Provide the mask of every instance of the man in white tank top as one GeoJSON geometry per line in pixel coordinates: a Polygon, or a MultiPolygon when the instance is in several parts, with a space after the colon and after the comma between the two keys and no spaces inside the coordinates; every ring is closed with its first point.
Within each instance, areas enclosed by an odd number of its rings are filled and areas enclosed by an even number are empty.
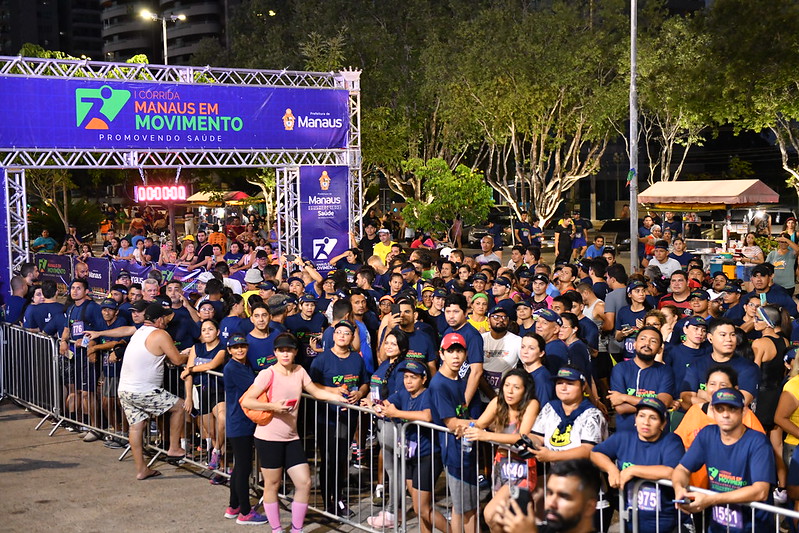
{"type": "Polygon", "coordinates": [[[150,417],[170,412],[170,443],[168,451],[168,459],[179,459],[185,456],[185,451],[180,446],[181,427],[184,420],[184,412],[191,411],[191,396],[185,401],[163,389],[164,358],[168,358],[174,365],[182,365],[187,361],[187,357],[179,353],[171,337],[165,330],[174,313],[171,308],[155,303],[145,308],[144,323],[132,336],[124,355],[118,387],[118,396],[130,426],[129,440],[136,467],[136,478],[142,480],[161,475],[159,471],[151,469],[146,465],[143,454],[143,434],[150,417]]]}

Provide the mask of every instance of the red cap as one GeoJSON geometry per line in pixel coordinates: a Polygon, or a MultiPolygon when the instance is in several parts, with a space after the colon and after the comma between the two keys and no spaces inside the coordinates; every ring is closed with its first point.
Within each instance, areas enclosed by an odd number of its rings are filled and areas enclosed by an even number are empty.
{"type": "Polygon", "coordinates": [[[443,338],[441,344],[441,349],[448,350],[452,346],[457,344],[466,349],[466,342],[463,336],[457,333],[453,333],[446,334],[443,338]]]}

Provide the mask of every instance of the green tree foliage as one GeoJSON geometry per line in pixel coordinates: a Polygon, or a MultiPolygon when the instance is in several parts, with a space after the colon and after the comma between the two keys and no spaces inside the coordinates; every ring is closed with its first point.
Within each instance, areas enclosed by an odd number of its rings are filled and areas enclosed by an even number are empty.
{"type": "Polygon", "coordinates": [[[526,2],[499,2],[479,12],[475,18],[454,27],[451,39],[432,50],[428,71],[429,85],[439,87],[443,121],[452,146],[466,141],[479,148],[470,159],[471,166],[485,168],[488,181],[510,205],[531,202],[544,223],[553,216],[565,193],[579,180],[596,172],[610,135],[610,119],[623,113],[625,80],[619,74],[620,53],[619,42],[624,2],[605,2],[600,10],[593,12],[576,2],[554,1],[531,7],[526,2]]]}
{"type": "Polygon", "coordinates": [[[472,170],[464,165],[458,165],[453,172],[445,160],[437,158],[426,161],[414,158],[402,163],[403,171],[420,183],[423,194],[430,201],[421,201],[409,199],[402,212],[404,218],[409,226],[423,231],[446,231],[450,222],[457,214],[461,214],[464,224],[469,225],[483,221],[494,204],[491,186],[487,186],[481,173],[472,170]]]}
{"type": "MultiPolygon", "coordinates": [[[[29,234],[37,237],[43,229],[48,229],[52,237],[58,241],[62,241],[66,234],[67,228],[64,224],[61,212],[53,202],[46,202],[35,209],[31,210],[29,218],[30,225],[29,234]]],[[[105,217],[95,203],[82,200],[70,202],[67,207],[69,214],[69,222],[75,224],[78,236],[82,236],[95,232],[105,217]]],[[[63,209],[63,204],[59,207],[63,209]]]]}

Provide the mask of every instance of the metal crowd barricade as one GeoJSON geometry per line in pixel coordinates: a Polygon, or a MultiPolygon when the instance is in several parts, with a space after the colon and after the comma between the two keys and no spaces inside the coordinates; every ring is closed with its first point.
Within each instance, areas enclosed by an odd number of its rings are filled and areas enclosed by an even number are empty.
{"type": "Polygon", "coordinates": [[[2,377],[4,394],[26,408],[39,413],[44,417],[35,428],[39,429],[47,419],[58,420],[62,412],[62,400],[60,384],[60,372],[58,362],[58,346],[56,340],[46,335],[29,332],[20,327],[4,323],[0,329],[2,333],[2,347],[4,354],[2,361],[2,377]]]}

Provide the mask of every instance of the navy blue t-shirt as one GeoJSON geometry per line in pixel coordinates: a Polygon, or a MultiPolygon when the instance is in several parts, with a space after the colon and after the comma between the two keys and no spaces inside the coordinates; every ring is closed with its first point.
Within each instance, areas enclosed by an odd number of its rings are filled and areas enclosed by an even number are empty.
{"type": "Polygon", "coordinates": [[[256,375],[250,366],[231,359],[225,366],[223,370],[223,379],[225,391],[226,417],[226,432],[228,437],[237,437],[252,436],[257,425],[245,415],[238,401],[253,383],[256,375]]]}
{"type": "MultiPolygon", "coordinates": [[[[624,306],[616,313],[614,330],[620,331],[628,327],[636,328],[636,321],[639,319],[643,320],[647,312],[646,308],[640,311],[632,311],[630,306],[624,306]]],[[[622,344],[622,356],[626,359],[631,359],[635,357],[635,351],[634,347],[636,338],[634,334],[623,339],[622,344]]]]}
{"type": "MultiPolygon", "coordinates": [[[[678,465],[684,454],[684,449],[681,439],[674,433],[665,433],[656,441],[650,442],[622,433],[615,433],[606,440],[596,445],[591,452],[601,453],[614,461],[620,471],[631,466],[651,466],[662,465],[673,468],[678,465]]],[[[672,531],[676,525],[678,511],[669,503],[674,497],[673,489],[669,487],[659,487],[653,483],[644,483],[638,493],[639,531],[672,531]],[[655,502],[660,502],[659,511],[657,509],[655,502]]],[[[633,486],[631,482],[627,486],[627,505],[631,506],[629,489],[633,486]]]]}
{"type": "Polygon", "coordinates": [[[591,357],[587,345],[579,339],[567,346],[568,364],[569,364],[582,370],[589,380],[591,375],[591,357]]]}
{"type": "Polygon", "coordinates": [[[554,339],[545,344],[546,366],[551,375],[555,375],[561,367],[567,364],[569,357],[568,348],[564,342],[559,339],[554,339]]]}
{"type": "Polygon", "coordinates": [[[415,329],[412,333],[408,334],[409,344],[409,350],[406,357],[411,360],[415,360],[427,365],[428,362],[437,360],[437,353],[436,348],[429,335],[420,329],[415,329]]]}
{"type": "MultiPolygon", "coordinates": [[[[453,380],[438,372],[432,378],[430,382],[429,391],[432,420],[435,425],[445,426],[444,419],[453,418],[468,419],[469,415],[465,402],[466,379],[462,378],[453,380]]],[[[476,446],[468,453],[462,453],[461,441],[449,432],[440,432],[438,436],[438,446],[441,452],[442,461],[450,475],[471,484],[476,484],[476,446]]]]}
{"type": "Polygon", "coordinates": [[[63,304],[55,302],[30,305],[26,310],[23,324],[24,328],[37,329],[51,336],[60,336],[66,323],[63,304]]]}
{"type": "Polygon", "coordinates": [[[251,366],[257,372],[265,369],[275,364],[277,360],[274,354],[274,340],[280,332],[271,329],[266,338],[258,338],[253,336],[252,332],[246,335],[249,346],[247,356],[251,366]]]}
{"type": "MultiPolygon", "coordinates": [[[[331,350],[327,349],[316,357],[312,363],[309,374],[313,382],[326,387],[339,387],[345,384],[350,392],[369,382],[369,376],[367,375],[363,359],[357,352],[351,351],[347,357],[341,358],[334,354],[331,350]]],[[[329,405],[329,416],[325,415],[323,410],[318,416],[327,418],[327,423],[332,425],[343,423],[340,418],[338,406],[329,405]]]]}
{"type": "Polygon", "coordinates": [[[24,297],[13,295],[6,298],[5,320],[7,323],[14,324],[19,324],[23,318],[23,311],[26,301],[24,297]]]}
{"type": "MultiPolygon", "coordinates": [[[[765,294],[767,303],[777,305],[785,308],[790,316],[797,317],[797,306],[791,295],[782,287],[776,284],[771,286],[765,294]]],[[[749,301],[750,297],[758,296],[757,292],[753,291],[742,296],[740,302],[744,303],[749,301]]]]}
{"type": "MultiPolygon", "coordinates": [[[[757,482],[776,483],[774,458],[768,438],[760,432],[746,428],[741,438],[734,444],[726,445],[721,442],[719,425],[709,425],[699,431],[693,443],[679,463],[692,473],[698,470],[704,465],[707,467],[710,491],[727,492],[751,485],[757,482]]],[[[747,507],[730,504],[728,513],[725,505],[720,509],[713,508],[707,509],[710,517],[708,532],[737,532],[751,531],[751,510],[747,507]],[[734,525],[739,527],[727,527],[722,522],[726,519],[730,526],[734,525]]],[[[757,510],[755,517],[757,530],[761,531],[760,527],[767,527],[768,515],[763,515],[757,510]]],[[[773,524],[769,530],[774,530],[773,524]]]]}
{"type": "Polygon", "coordinates": [[[535,395],[540,404],[540,408],[556,398],[554,390],[554,382],[552,379],[552,375],[545,366],[541,366],[530,374],[535,385],[535,395]]]}
{"type": "MultiPolygon", "coordinates": [[[[112,353],[112,350],[108,350],[100,353],[101,358],[101,364],[103,368],[103,375],[108,378],[114,377],[118,376],[121,370],[122,363],[121,358],[114,362],[111,362],[109,358],[112,353]]],[[[109,330],[129,325],[123,316],[117,316],[113,323],[107,326],[106,329],[109,330]]],[[[122,340],[129,341],[130,337],[118,338],[102,337],[102,336],[97,339],[97,344],[103,344],[109,342],[113,342],[122,340]]],[[[115,390],[113,394],[117,394],[115,390]]]]}
{"type": "MultiPolygon", "coordinates": [[[[610,390],[624,394],[641,398],[656,398],[658,394],[665,393],[674,396],[674,380],[671,368],[663,363],[657,362],[647,368],[640,368],[635,360],[631,359],[619,363],[612,368],[610,379],[610,390]]],[[[616,413],[616,423],[617,431],[634,431],[634,425],[635,413],[625,414],[616,413]]]]}
{"type": "Polygon", "coordinates": [[[179,351],[193,346],[200,336],[200,327],[192,318],[190,312],[184,307],[173,308],[174,316],[167,326],[167,331],[175,342],[176,346],[179,351]]]}
{"type": "Polygon", "coordinates": [[[579,330],[578,335],[580,339],[584,341],[587,346],[593,350],[598,350],[599,340],[599,330],[596,324],[589,317],[582,316],[579,320],[579,330]]]}
{"type": "MultiPolygon", "coordinates": [[[[445,331],[445,335],[452,332],[458,333],[462,335],[467,345],[467,356],[459,372],[459,377],[467,381],[470,370],[470,365],[476,363],[482,364],[484,361],[484,343],[481,335],[474,326],[466,322],[460,329],[456,330],[450,327],[445,331]]],[[[473,418],[478,418],[483,409],[479,394],[475,394],[469,406],[469,410],[473,418]]]]}
{"type": "Polygon", "coordinates": [[[220,348],[226,348],[230,336],[237,333],[245,335],[254,329],[254,325],[250,319],[234,316],[227,316],[219,323],[219,330],[220,348]]]}
{"type": "Polygon", "coordinates": [[[385,400],[390,396],[396,394],[399,390],[404,390],[403,373],[396,370],[396,364],[393,369],[390,376],[386,377],[391,362],[387,359],[381,363],[371,376],[370,381],[370,392],[373,400],[385,400]]]}
{"type": "Polygon", "coordinates": [[[687,370],[680,388],[680,392],[705,390],[706,384],[707,373],[710,368],[717,365],[722,364],[730,366],[738,372],[738,380],[739,388],[750,393],[756,399],[760,380],[760,369],[756,364],[740,356],[734,356],[729,361],[721,363],[717,362],[712,358],[712,354],[708,354],[694,362],[687,370]]]}
{"type": "Polygon", "coordinates": [[[713,349],[706,340],[699,348],[691,348],[682,343],[676,345],[666,344],[664,351],[664,362],[672,368],[675,386],[679,387],[683,382],[686,372],[690,366],[701,358],[710,354],[713,349]]]}
{"type": "Polygon", "coordinates": [[[79,306],[74,304],[67,310],[66,319],[66,326],[69,330],[69,338],[73,340],[81,340],[85,331],[102,331],[106,329],[106,323],[102,316],[101,309],[97,303],[91,300],[86,300],[79,306]]]}
{"type": "MultiPolygon", "coordinates": [[[[387,400],[398,409],[404,411],[423,411],[431,408],[430,401],[430,397],[427,389],[423,389],[416,397],[412,397],[408,391],[402,386],[399,391],[391,395],[387,400]]],[[[432,455],[431,431],[411,425],[406,430],[406,440],[409,450],[416,448],[412,457],[422,457],[432,455]]]]}
{"type": "Polygon", "coordinates": [[[310,347],[310,338],[313,336],[321,336],[328,326],[328,321],[325,315],[319,311],[315,311],[311,318],[306,320],[300,313],[286,317],[285,325],[289,331],[295,335],[301,344],[300,350],[298,354],[298,360],[306,369],[310,368],[310,362],[318,355],[310,347]]]}

